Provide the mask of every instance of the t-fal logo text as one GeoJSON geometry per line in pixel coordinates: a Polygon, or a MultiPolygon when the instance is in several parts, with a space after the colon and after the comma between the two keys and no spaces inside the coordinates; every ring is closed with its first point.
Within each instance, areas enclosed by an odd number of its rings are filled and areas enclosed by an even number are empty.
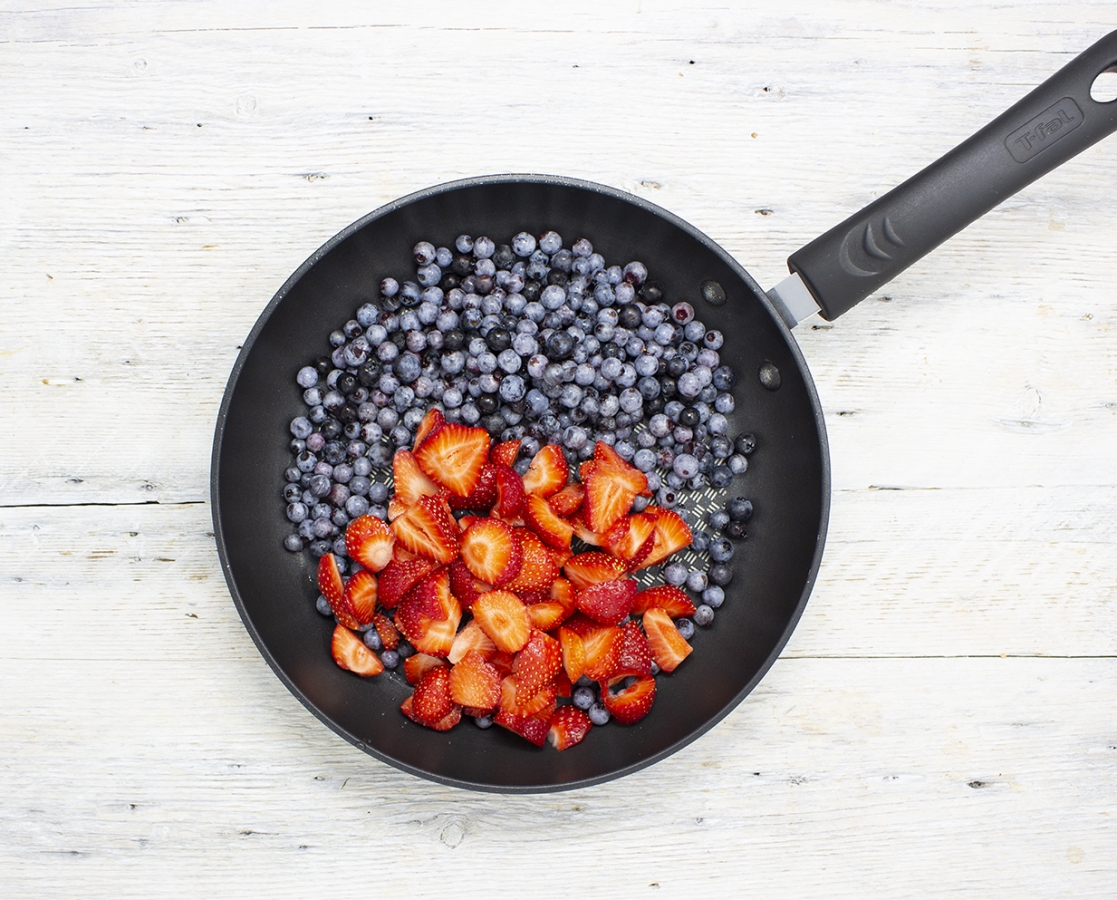
{"type": "Polygon", "coordinates": [[[1034,157],[1047,147],[1052,145],[1082,123],[1084,117],[1078,105],[1070,98],[1063,98],[1020,128],[1010,134],[1005,142],[1007,149],[1017,162],[1023,163],[1034,157]]]}

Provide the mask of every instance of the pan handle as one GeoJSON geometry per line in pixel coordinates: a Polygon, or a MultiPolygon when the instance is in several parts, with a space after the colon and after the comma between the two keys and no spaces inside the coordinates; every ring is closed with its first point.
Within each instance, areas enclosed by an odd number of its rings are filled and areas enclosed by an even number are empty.
{"type": "Polygon", "coordinates": [[[1088,49],[999,117],[924,170],[788,257],[789,270],[802,278],[827,320],[833,320],[999,203],[1117,129],[1117,99],[1101,103],[1091,98],[1091,87],[1100,74],[1117,69],[1117,34],[1115,30],[1088,49]]]}

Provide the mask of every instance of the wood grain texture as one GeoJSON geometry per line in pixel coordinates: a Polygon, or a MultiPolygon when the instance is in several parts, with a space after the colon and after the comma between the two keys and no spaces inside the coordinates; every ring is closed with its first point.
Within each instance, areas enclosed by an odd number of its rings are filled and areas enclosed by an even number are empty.
{"type": "Polygon", "coordinates": [[[660,896],[1111,897],[1117,877],[1117,614],[1117,140],[1104,141],[1014,197],[836,322],[807,321],[795,330],[825,408],[835,490],[826,557],[811,602],[783,657],[744,704],[701,740],[650,769],[594,789],[541,797],[480,796],[418,781],[366,756],[317,723],[271,674],[236,615],[216,561],[208,501],[209,453],[219,402],[242,340],[285,277],[335,232],[377,206],[433,183],[492,172],[564,173],[625,189],[667,208],[712,236],[768,287],[784,276],[786,255],[952,147],[1115,26],[1112,5],[1095,0],[978,3],[955,0],[754,0],[717,7],[631,1],[550,8],[430,1],[418,12],[384,3],[95,2],[72,7],[13,0],[0,9],[0,370],[11,433],[0,462],[0,894],[5,897],[362,896],[390,889],[412,896],[660,896]]]}

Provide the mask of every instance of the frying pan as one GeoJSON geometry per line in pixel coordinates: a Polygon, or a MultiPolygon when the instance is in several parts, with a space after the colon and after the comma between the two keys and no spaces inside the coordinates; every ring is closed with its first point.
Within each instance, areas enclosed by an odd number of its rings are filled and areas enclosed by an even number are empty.
{"type": "Polygon", "coordinates": [[[397,200],[355,222],[324,244],[283,285],[255,324],[232,371],[217,422],[212,461],[211,497],[217,547],[231,594],[257,647],[285,685],[325,724],[372,756],[419,776],[459,787],[502,792],[541,792],[587,786],[629,773],[665,757],[706,732],[743,700],[773,664],[802,614],[821,562],[829,508],[830,472],[823,416],[813,383],[790,328],[810,313],[832,320],[999,202],[1117,128],[1117,102],[1096,102],[1089,94],[1098,74],[1117,68],[1117,31],[1108,35],[985,128],[907,182],[790,256],[790,277],[767,294],[719,245],[684,221],[645,200],[599,185],[568,178],[531,175],[482,177],[436,186],[397,200]],[[756,509],[748,541],[738,544],[734,577],[714,626],[695,635],[695,651],[673,675],[662,678],[653,712],[636,725],[598,727],[572,750],[538,749],[499,727],[483,731],[467,723],[442,734],[412,724],[398,710],[410,687],[393,675],[363,680],[337,668],[328,650],[333,624],[315,612],[314,560],[281,549],[288,530],[278,495],[289,459],[287,423],[303,410],[294,372],[326,349],[326,336],[366,300],[375,302],[381,277],[412,271],[411,247],[421,239],[448,246],[460,232],[506,240],[523,230],[535,233],[555,229],[569,241],[585,235],[610,264],[642,259],[670,302],[689,299],[704,322],[728,336],[721,355],[740,375],[730,433],[753,432],[759,440],[750,468],[719,498],[709,491],[696,502],[707,511],[718,500],[746,490],[756,509]]]}

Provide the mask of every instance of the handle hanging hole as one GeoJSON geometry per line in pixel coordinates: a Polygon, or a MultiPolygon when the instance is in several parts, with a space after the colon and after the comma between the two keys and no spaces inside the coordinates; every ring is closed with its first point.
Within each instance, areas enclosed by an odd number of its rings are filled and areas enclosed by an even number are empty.
{"type": "Polygon", "coordinates": [[[1108,103],[1117,100],[1117,68],[1100,73],[1091,85],[1090,96],[1095,102],[1108,103]]]}

